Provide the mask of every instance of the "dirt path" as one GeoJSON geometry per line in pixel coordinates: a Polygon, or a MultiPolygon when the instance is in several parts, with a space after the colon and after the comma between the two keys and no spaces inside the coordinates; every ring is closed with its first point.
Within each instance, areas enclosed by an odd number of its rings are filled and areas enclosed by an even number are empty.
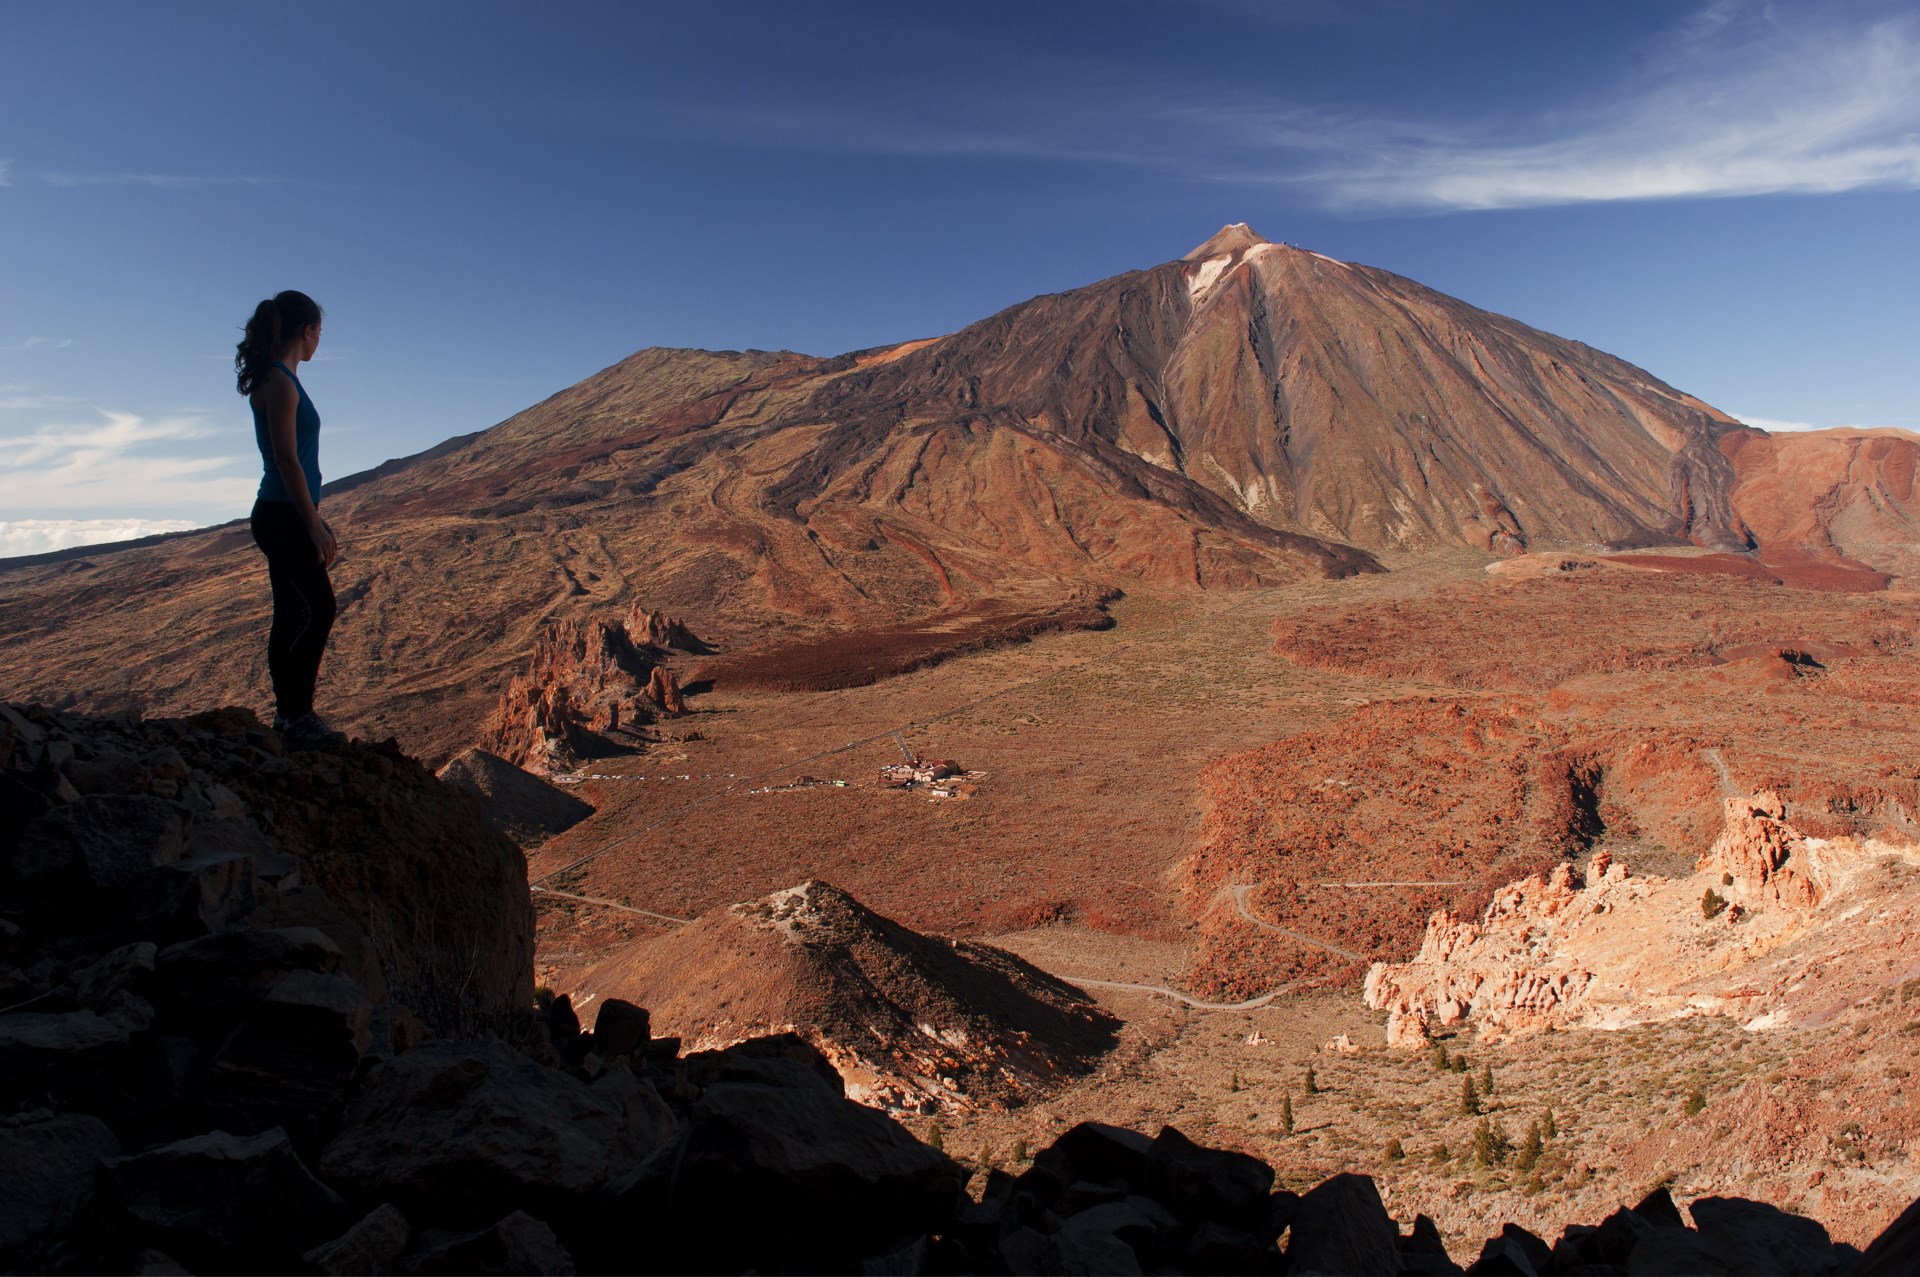
{"type": "Polygon", "coordinates": [[[1254,888],[1252,884],[1238,884],[1225,889],[1231,896],[1239,914],[1246,920],[1261,928],[1355,961],[1371,961],[1370,957],[1302,934],[1257,918],[1246,908],[1245,895],[1254,888]]]}

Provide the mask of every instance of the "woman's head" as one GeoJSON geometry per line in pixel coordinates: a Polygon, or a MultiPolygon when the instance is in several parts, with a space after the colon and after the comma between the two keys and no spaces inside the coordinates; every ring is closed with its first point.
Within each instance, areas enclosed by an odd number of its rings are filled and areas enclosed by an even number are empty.
{"type": "Polygon", "coordinates": [[[259,303],[245,327],[244,337],[238,346],[235,361],[238,393],[249,396],[266,370],[291,352],[302,360],[311,358],[318,343],[322,318],[321,308],[309,296],[294,290],[287,290],[259,303]]]}

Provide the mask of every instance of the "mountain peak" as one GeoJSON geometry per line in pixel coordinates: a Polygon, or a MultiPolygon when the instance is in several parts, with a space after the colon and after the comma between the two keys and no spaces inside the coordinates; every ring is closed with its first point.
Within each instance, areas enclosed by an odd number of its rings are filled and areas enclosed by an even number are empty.
{"type": "Polygon", "coordinates": [[[1195,261],[1226,255],[1270,242],[1244,223],[1233,223],[1222,227],[1216,234],[1187,254],[1182,260],[1195,261]]]}

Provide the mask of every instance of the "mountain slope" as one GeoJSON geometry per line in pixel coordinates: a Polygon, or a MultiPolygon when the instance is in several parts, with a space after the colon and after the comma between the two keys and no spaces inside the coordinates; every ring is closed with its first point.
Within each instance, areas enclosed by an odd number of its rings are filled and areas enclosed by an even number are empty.
{"type": "MultiPolygon", "coordinates": [[[[325,501],[348,549],[334,572],[343,610],[322,685],[325,701],[362,732],[395,732],[436,761],[471,743],[488,707],[552,622],[659,607],[681,615],[720,650],[723,670],[780,663],[768,650],[854,634],[895,636],[914,650],[880,654],[861,667],[884,673],[955,649],[1092,621],[1112,591],[1230,589],[1379,570],[1373,553],[1450,546],[1507,552],[1526,546],[1694,544],[1741,550],[1773,538],[1836,556],[1874,538],[1824,536],[1820,501],[1792,484],[1773,486],[1814,511],[1812,528],[1734,496],[1742,474],[1765,475],[1754,432],[1624,362],[1376,271],[1267,241],[1234,225],[1180,260],[1019,304],[948,336],[824,359],[790,353],[645,350],[492,428],[333,484],[325,501]]],[[[159,710],[264,698],[265,570],[243,527],[229,526],[132,549],[106,547],[0,568],[0,674],[12,695],[159,710]]],[[[872,675],[835,669],[821,686],[872,675]]]]}

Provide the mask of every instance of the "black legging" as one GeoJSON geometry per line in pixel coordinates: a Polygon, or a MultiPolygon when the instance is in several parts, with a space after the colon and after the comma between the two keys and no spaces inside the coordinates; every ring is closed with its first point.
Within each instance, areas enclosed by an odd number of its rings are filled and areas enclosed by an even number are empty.
{"type": "Polygon", "coordinates": [[[329,576],[296,506],[289,502],[257,500],[250,521],[253,537],[267,559],[273,600],[272,624],[268,644],[268,661],[279,717],[290,720],[311,712],[319,668],[337,607],[329,576]]]}

